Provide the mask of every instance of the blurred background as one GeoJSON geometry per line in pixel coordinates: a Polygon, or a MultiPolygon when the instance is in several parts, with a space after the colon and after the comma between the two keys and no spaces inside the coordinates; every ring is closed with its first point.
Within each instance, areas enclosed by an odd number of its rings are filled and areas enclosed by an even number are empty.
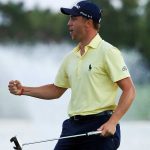
{"type": "MultiPolygon", "coordinates": [[[[67,118],[67,107],[70,96],[70,89],[58,100],[50,101],[46,101],[24,96],[15,96],[10,94],[8,90],[8,81],[17,79],[21,81],[23,85],[34,86],[38,86],[54,82],[55,76],[63,58],[76,44],[75,42],[71,41],[67,27],[67,22],[68,18],[59,12],[60,7],[71,7],[79,0],[66,1],[54,0],[0,0],[0,85],[0,149],[6,150],[13,149],[13,145],[9,141],[12,136],[17,136],[21,143],[31,142],[59,137],[63,120],[67,118]]],[[[103,17],[101,23],[100,35],[104,39],[120,49],[129,68],[132,77],[136,87],[137,95],[133,105],[121,121],[122,137],[121,145],[119,150],[147,150],[150,146],[149,142],[150,138],[150,103],[149,99],[150,95],[150,15],[150,0],[91,0],[103,8],[103,17]]],[[[53,150],[56,141],[45,143],[32,145],[24,147],[24,150],[53,150]]],[[[118,97],[120,93],[118,90],[118,97]]]]}

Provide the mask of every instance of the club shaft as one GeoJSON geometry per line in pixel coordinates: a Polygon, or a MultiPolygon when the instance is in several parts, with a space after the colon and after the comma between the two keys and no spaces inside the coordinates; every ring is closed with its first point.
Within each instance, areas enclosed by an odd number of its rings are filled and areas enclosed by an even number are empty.
{"type": "Polygon", "coordinates": [[[27,143],[22,144],[22,146],[24,146],[28,145],[41,143],[53,141],[58,140],[65,139],[78,137],[87,136],[99,134],[102,132],[100,131],[93,131],[91,132],[90,132],[82,134],[73,135],[69,136],[65,136],[63,137],[50,139],[39,141],[27,143]]]}
{"type": "Polygon", "coordinates": [[[28,145],[42,143],[52,141],[64,139],[73,138],[77,137],[86,136],[86,134],[79,134],[81,135],[76,135],[63,137],[50,139],[45,140],[41,141],[34,142],[26,143],[22,144],[23,146],[28,145]]]}

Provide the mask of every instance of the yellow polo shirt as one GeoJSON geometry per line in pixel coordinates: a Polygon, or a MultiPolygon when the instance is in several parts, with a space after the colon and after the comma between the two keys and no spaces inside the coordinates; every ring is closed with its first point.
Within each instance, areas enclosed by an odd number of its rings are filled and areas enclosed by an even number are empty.
{"type": "Polygon", "coordinates": [[[64,59],[60,68],[57,74],[54,84],[59,87],[67,88],[71,88],[71,99],[69,104],[68,111],[69,116],[80,115],[84,115],[95,114],[107,110],[114,110],[116,107],[115,99],[117,92],[118,86],[115,82],[130,76],[128,70],[121,54],[119,50],[115,47],[105,41],[101,39],[98,33],[92,40],[85,48],[85,53],[81,57],[79,49],[79,45],[73,49],[73,51],[68,54],[64,59]]]}

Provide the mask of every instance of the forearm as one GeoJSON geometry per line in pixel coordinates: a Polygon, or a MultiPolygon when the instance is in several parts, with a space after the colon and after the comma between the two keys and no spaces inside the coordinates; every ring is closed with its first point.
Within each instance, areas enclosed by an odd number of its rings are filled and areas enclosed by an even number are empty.
{"type": "Polygon", "coordinates": [[[123,91],[121,96],[120,97],[118,105],[115,111],[109,121],[112,123],[116,125],[119,121],[124,115],[127,111],[131,105],[135,97],[135,91],[134,87],[129,88],[131,89],[125,90],[123,91]]]}
{"type": "Polygon", "coordinates": [[[60,97],[65,91],[66,89],[61,88],[57,87],[53,84],[50,84],[46,85],[38,87],[29,87],[23,86],[23,94],[21,95],[25,95],[34,97],[47,100],[51,99],[55,99],[60,97]]]}

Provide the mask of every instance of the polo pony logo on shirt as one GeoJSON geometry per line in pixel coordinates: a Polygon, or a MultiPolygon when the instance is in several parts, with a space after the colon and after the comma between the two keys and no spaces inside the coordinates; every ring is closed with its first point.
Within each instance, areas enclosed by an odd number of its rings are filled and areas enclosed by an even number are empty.
{"type": "Polygon", "coordinates": [[[91,71],[92,67],[90,63],[89,67],[89,71],[91,71]]]}

